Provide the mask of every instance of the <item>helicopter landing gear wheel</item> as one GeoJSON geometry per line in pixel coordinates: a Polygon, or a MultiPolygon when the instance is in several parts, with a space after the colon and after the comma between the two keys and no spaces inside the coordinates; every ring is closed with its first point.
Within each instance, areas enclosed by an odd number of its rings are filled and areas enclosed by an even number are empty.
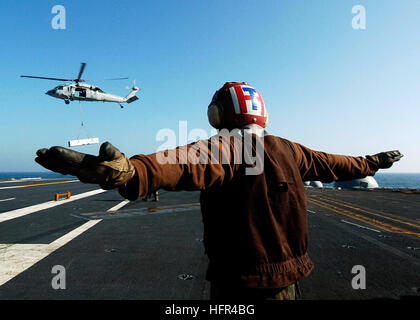
{"type": "Polygon", "coordinates": [[[65,100],[65,104],[67,105],[71,102],[69,100],[65,100]]]}

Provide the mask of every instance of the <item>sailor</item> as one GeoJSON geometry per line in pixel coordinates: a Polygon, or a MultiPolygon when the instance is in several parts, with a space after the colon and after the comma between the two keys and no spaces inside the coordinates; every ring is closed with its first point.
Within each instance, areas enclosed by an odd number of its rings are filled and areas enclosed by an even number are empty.
{"type": "Polygon", "coordinates": [[[147,155],[139,154],[129,159],[109,142],[102,144],[98,157],[59,147],[38,150],[36,161],[46,168],[64,174],[76,175],[82,182],[99,184],[103,189],[117,188],[123,197],[133,200],[160,190],[200,190],[200,201],[204,227],[204,244],[209,263],[206,278],[210,283],[210,299],[228,298],[253,300],[264,299],[295,299],[298,289],[296,284],[310,274],[314,266],[308,254],[308,232],[305,189],[302,181],[315,181],[328,182],[361,178],[374,175],[378,170],[388,168],[402,157],[398,150],[358,157],[339,155],[312,150],[300,144],[267,133],[264,129],[267,125],[268,114],[261,95],[255,88],[246,83],[228,82],[216,91],[208,108],[208,119],[211,125],[219,130],[216,136],[184,146],[147,155]],[[194,157],[200,153],[199,161],[194,157]]]}

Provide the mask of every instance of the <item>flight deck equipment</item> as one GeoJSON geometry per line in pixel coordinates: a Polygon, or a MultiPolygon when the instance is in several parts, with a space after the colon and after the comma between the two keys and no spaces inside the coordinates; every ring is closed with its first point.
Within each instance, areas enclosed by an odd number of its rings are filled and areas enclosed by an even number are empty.
{"type": "Polygon", "coordinates": [[[71,195],[71,193],[69,192],[61,194],[57,193],[55,195],[55,201],[58,201],[61,195],[62,196],[66,196],[67,199],[70,199],[71,195]]]}

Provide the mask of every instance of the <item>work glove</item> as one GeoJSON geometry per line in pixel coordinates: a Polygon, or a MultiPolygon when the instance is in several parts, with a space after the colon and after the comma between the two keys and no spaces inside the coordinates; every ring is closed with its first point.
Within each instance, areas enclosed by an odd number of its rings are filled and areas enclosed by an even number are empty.
{"type": "Polygon", "coordinates": [[[41,149],[36,152],[38,157],[34,160],[44,167],[48,169],[65,175],[69,174],[78,177],[80,181],[87,183],[99,184],[101,188],[107,190],[119,187],[125,185],[134,175],[135,169],[127,157],[116,148],[110,142],[106,142],[101,145],[98,157],[82,153],[65,148],[57,146],[47,149],[41,149]]]}
{"type": "Polygon", "coordinates": [[[378,168],[379,169],[383,169],[390,168],[394,162],[398,161],[404,156],[397,150],[392,151],[382,152],[377,154],[371,155],[367,155],[366,158],[374,163],[378,168]]]}

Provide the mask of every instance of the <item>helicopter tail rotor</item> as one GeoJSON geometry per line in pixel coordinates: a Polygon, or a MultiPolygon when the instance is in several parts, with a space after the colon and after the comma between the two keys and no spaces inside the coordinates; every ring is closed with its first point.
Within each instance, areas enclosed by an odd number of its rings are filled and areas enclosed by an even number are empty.
{"type": "Polygon", "coordinates": [[[136,79],[134,79],[133,82],[133,88],[131,89],[135,90],[139,90],[141,89],[137,87],[136,84],[136,79]]]}
{"type": "Polygon", "coordinates": [[[128,90],[137,91],[142,89],[140,87],[139,89],[136,85],[136,79],[133,80],[133,85],[132,87],[128,86],[126,86],[126,89],[128,90]]]}
{"type": "Polygon", "coordinates": [[[130,103],[139,99],[136,95],[139,90],[140,90],[136,85],[136,80],[134,79],[133,83],[133,87],[131,87],[131,88],[127,86],[126,88],[129,89],[131,89],[131,92],[125,97],[125,101],[126,103],[130,103]]]}

